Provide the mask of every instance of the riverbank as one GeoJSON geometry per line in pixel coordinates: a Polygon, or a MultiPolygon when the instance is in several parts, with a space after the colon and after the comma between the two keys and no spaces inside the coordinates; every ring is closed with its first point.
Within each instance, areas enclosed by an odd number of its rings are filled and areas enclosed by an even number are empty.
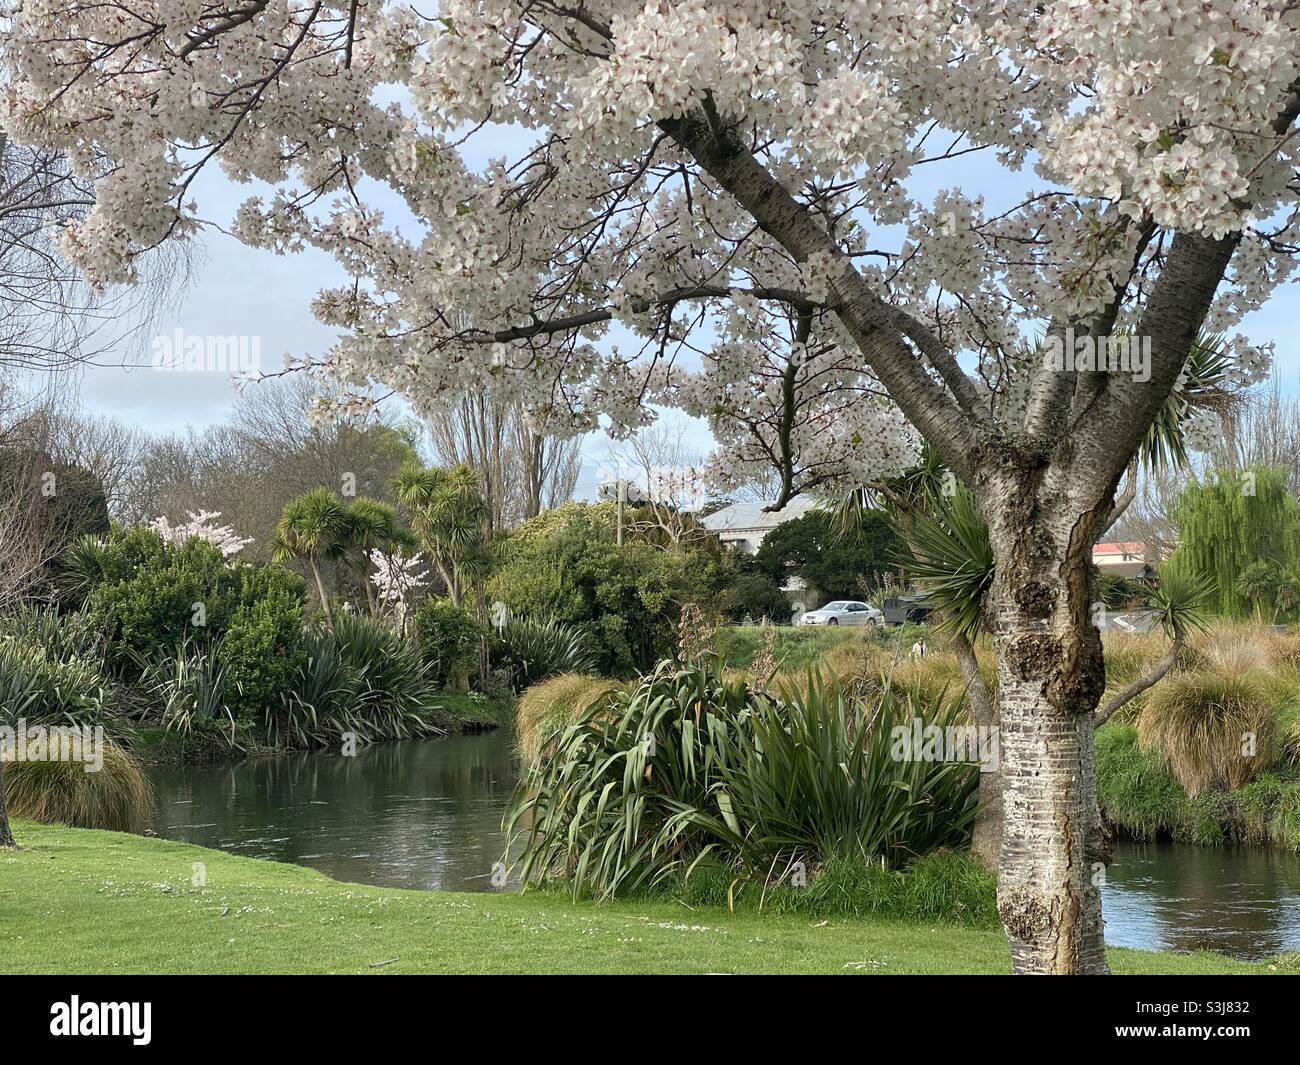
{"type": "MultiPolygon", "coordinates": [[[[190,845],[115,833],[60,828],[19,821],[14,828],[24,850],[0,853],[0,973],[31,973],[1007,973],[1008,950],[1000,931],[958,927],[738,914],[666,903],[572,904],[557,896],[395,890],[341,883],[302,867],[237,857],[190,845]]],[[[1112,969],[1123,974],[1257,974],[1300,972],[1300,956],[1290,955],[1264,963],[1239,962],[1209,953],[1180,954],[1111,949],[1112,969]]]]}
{"type": "MultiPolygon", "coordinates": [[[[187,765],[209,765],[236,762],[251,756],[290,753],[284,748],[248,746],[244,748],[234,747],[219,734],[185,736],[155,725],[141,724],[128,729],[122,737],[131,754],[142,765],[150,768],[187,765]]],[[[446,736],[470,735],[513,726],[516,700],[512,697],[490,698],[479,693],[443,691],[436,695],[436,722],[446,736]]]]}

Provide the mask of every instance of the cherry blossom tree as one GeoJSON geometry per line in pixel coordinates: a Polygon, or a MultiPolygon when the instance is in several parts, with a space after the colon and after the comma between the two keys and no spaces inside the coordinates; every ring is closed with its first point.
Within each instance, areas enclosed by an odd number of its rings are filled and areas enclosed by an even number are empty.
{"type": "Polygon", "coordinates": [[[341,381],[396,389],[426,413],[468,392],[520,403],[550,428],[635,430],[663,403],[709,418],[722,447],[713,468],[734,481],[775,470],[783,496],[873,480],[911,462],[923,436],[976,497],[997,561],[989,618],[997,655],[1005,816],[998,900],[1017,972],[1104,972],[1098,869],[1106,856],[1094,788],[1093,715],[1104,682],[1100,641],[1087,613],[1089,546],[1114,515],[1121,483],[1144,434],[1176,388],[1197,330],[1225,331],[1241,384],[1266,373],[1268,355],[1234,333],[1294,269],[1300,12],[1292,0],[735,0],[442,0],[437,10],[364,0],[23,0],[5,27],[3,121],[15,139],[63,152],[96,195],[94,208],[64,227],[63,250],[97,284],[133,279],[145,251],[198,226],[189,188],[207,164],[275,189],[244,204],[234,224],[243,240],[281,253],[312,246],[336,255],[351,281],[318,294],[313,311],[343,336],[317,369],[341,381]],[[1116,334],[1135,339],[1139,360],[1102,357],[1116,334]],[[960,187],[965,172],[981,174],[982,196],[960,187]]]}
{"type": "Polygon", "coordinates": [[[391,553],[374,547],[367,554],[372,568],[367,580],[375,587],[381,607],[391,608],[399,626],[404,628],[408,614],[409,600],[412,593],[428,584],[428,570],[419,568],[423,565],[423,558],[419,552],[408,558],[399,553],[391,553]]]}
{"type": "Polygon", "coordinates": [[[212,511],[188,512],[188,521],[174,525],[163,515],[150,522],[150,527],[159,533],[166,542],[178,546],[182,545],[192,537],[197,537],[215,546],[227,560],[253,542],[252,538],[242,538],[230,527],[218,525],[215,520],[221,516],[220,512],[212,511]]]}

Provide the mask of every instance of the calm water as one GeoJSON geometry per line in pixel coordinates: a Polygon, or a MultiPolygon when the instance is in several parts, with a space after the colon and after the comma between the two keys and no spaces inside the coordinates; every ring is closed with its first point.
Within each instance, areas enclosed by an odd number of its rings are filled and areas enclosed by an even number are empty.
{"type": "MultiPolygon", "coordinates": [[[[377,745],[352,758],[320,753],[253,759],[232,766],[161,769],[153,773],[160,803],[155,827],[162,836],[249,856],[310,866],[342,881],[437,890],[492,890],[492,865],[501,859],[505,844],[500,826],[517,778],[509,735],[502,732],[440,740],[377,745]]],[[[1256,958],[1300,947],[1300,857],[1258,849],[1222,849],[1124,844],[1118,846],[1103,891],[1108,943],[1152,949],[1213,949],[1239,957],[1256,958]]]]}
{"type": "Polygon", "coordinates": [[[501,823],[517,778],[508,734],[496,732],[437,740],[372,745],[350,758],[322,752],[250,759],[233,765],[170,768],[153,771],[159,809],[154,826],[161,836],[247,856],[310,866],[342,881],[437,890],[491,890],[492,866],[503,858],[501,823]]]}
{"type": "Polygon", "coordinates": [[[1116,945],[1179,950],[1210,949],[1238,957],[1255,959],[1300,947],[1300,856],[1261,848],[1203,848],[1161,844],[1123,844],[1117,847],[1102,890],[1107,942],[1116,945]]]}

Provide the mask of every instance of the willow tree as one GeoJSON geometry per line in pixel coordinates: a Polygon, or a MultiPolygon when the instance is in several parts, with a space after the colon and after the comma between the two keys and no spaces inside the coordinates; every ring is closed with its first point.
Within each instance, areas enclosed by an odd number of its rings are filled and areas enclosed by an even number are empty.
{"type": "Polygon", "coordinates": [[[1289,492],[1286,471],[1276,468],[1258,468],[1246,471],[1228,470],[1213,471],[1187,485],[1170,513],[1180,538],[1173,559],[1207,576],[1211,580],[1212,605],[1216,612],[1241,619],[1261,612],[1256,609],[1264,599],[1270,613],[1275,611],[1277,595],[1300,568],[1300,506],[1289,492]]]}
{"type": "MultiPolygon", "coordinates": [[[[95,281],[129,280],[142,251],[197,227],[189,189],[207,164],[277,188],[240,208],[235,229],[246,242],[284,252],[311,245],[336,256],[351,278],[313,301],[316,314],[343,335],[321,368],[348,382],[383,382],[426,412],[468,392],[516,398],[548,426],[634,428],[653,419],[650,400],[710,418],[718,438],[717,477],[752,479],[758,463],[774,469],[783,498],[846,478],[860,485],[913,461],[919,433],[975,494],[997,562],[990,598],[998,671],[1006,813],[998,900],[1017,972],[1104,971],[1100,901],[1091,870],[1097,836],[1091,717],[1103,684],[1100,641],[1088,618],[1088,550],[1144,433],[1173,391],[1198,328],[1232,329],[1293,267],[1300,17],[1291,0],[801,0],[575,0],[441,0],[436,14],[380,0],[27,0],[5,22],[4,124],[19,138],[63,149],[95,187],[96,207],[65,231],[64,245],[95,281]],[[1137,339],[1137,361],[1107,346],[1117,332],[1137,339]],[[1037,357],[1023,339],[1043,330],[1054,354],[1037,357]]],[[[1236,339],[1235,370],[1250,379],[1267,360],[1236,339]]]]}

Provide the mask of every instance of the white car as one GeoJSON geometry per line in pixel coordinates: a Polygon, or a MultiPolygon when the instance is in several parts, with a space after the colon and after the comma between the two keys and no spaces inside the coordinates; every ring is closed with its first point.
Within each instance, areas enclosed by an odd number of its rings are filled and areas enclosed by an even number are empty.
{"type": "Polygon", "coordinates": [[[820,608],[803,614],[801,620],[802,625],[873,625],[879,627],[884,626],[884,617],[882,612],[866,603],[858,601],[836,601],[827,604],[820,608]]]}

